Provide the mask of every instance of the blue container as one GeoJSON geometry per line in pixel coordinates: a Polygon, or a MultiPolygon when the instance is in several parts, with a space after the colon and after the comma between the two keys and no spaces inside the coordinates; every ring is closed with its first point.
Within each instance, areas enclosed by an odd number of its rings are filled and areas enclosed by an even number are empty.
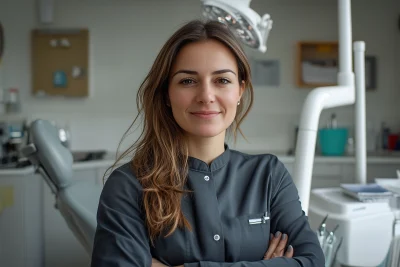
{"type": "Polygon", "coordinates": [[[341,156],[345,154],[348,136],[348,129],[344,128],[325,128],[319,130],[319,144],[322,155],[329,156],[341,156]]]}

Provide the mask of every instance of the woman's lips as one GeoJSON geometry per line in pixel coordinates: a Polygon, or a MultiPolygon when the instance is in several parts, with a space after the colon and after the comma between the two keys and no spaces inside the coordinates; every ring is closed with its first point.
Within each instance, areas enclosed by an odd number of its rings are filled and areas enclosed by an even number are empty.
{"type": "Polygon", "coordinates": [[[190,114],[200,118],[207,119],[213,118],[220,114],[220,112],[210,111],[205,111],[203,112],[191,112],[190,114]]]}

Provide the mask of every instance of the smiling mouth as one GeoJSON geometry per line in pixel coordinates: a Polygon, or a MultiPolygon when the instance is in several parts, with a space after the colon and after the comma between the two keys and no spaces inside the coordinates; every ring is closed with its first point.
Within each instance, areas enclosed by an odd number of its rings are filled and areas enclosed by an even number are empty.
{"type": "Polygon", "coordinates": [[[190,114],[195,116],[199,118],[208,119],[213,118],[219,115],[221,113],[219,112],[190,112],[190,114]]]}

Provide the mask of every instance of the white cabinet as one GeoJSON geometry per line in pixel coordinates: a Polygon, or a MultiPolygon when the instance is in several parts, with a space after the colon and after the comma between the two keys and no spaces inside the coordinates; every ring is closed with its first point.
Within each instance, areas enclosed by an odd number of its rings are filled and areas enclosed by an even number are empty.
{"type": "MultiPolygon", "coordinates": [[[[355,174],[355,162],[320,162],[316,161],[313,166],[312,181],[311,187],[316,188],[339,187],[341,183],[356,183],[355,174]]],[[[376,161],[371,160],[367,165],[367,183],[373,183],[375,178],[396,178],[396,170],[400,168],[400,158],[398,162],[392,161],[387,162],[378,160],[376,161]]],[[[293,175],[294,163],[290,162],[283,162],[290,174],[293,175]]]]}
{"type": "MultiPolygon", "coordinates": [[[[376,178],[396,178],[396,170],[400,169],[400,159],[398,163],[394,162],[368,162],[367,167],[367,183],[374,183],[376,178]]],[[[342,164],[343,168],[342,181],[348,183],[356,183],[356,175],[355,164],[342,164]]]]}
{"type": "Polygon", "coordinates": [[[340,184],[343,180],[343,168],[342,164],[338,163],[334,164],[330,163],[316,163],[313,168],[312,183],[312,188],[335,187],[339,186],[340,184]]]}
{"type": "Polygon", "coordinates": [[[372,181],[373,183],[375,178],[393,178],[397,177],[396,170],[400,170],[400,163],[381,163],[377,164],[368,164],[367,167],[367,181],[371,183],[372,181]]]}
{"type": "Polygon", "coordinates": [[[5,267],[43,267],[43,233],[41,196],[41,177],[30,172],[22,173],[18,174],[6,174],[0,175],[0,187],[7,190],[12,196],[12,205],[3,209],[0,213],[0,266],[5,267]]]}
{"type": "MultiPolygon", "coordinates": [[[[342,164],[315,163],[313,169],[311,186],[312,188],[335,187],[339,186],[343,178],[343,174],[342,170],[343,170],[342,164]]],[[[294,167],[294,163],[283,162],[284,164],[290,174],[293,176],[294,167]]]]}

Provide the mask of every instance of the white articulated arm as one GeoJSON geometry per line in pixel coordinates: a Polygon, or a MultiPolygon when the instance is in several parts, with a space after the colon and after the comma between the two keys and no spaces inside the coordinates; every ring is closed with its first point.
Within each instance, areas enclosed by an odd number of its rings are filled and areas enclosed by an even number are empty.
{"type": "Polygon", "coordinates": [[[309,200],[311,191],[312,172],[315,153],[315,147],[317,136],[319,118],[322,111],[324,109],[340,106],[353,104],[355,100],[355,94],[354,87],[346,86],[333,86],[331,87],[323,87],[314,89],[307,97],[302,110],[299,128],[297,143],[293,178],[299,193],[300,200],[302,203],[302,207],[305,213],[308,213],[309,200]]]}
{"type": "Polygon", "coordinates": [[[309,201],[310,197],[313,165],[315,153],[315,147],[317,136],[319,118],[322,110],[335,107],[354,104],[356,95],[355,94],[354,74],[352,71],[352,42],[351,9],[351,0],[338,0],[339,41],[339,63],[338,86],[315,88],[307,97],[302,110],[299,128],[296,151],[293,178],[299,192],[300,201],[302,202],[302,207],[305,213],[308,214],[309,201]]]}

